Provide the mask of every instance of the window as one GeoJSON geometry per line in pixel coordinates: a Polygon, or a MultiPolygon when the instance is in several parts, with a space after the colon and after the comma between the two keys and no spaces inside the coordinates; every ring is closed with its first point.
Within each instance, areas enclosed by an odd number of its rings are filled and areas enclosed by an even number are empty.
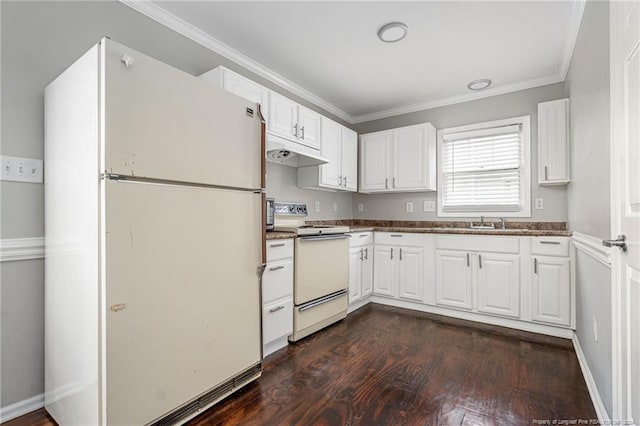
{"type": "Polygon", "coordinates": [[[531,216],[530,205],[530,116],[509,119],[439,130],[438,137],[438,216],[463,217],[485,215],[519,217],[527,217],[531,216]]]}

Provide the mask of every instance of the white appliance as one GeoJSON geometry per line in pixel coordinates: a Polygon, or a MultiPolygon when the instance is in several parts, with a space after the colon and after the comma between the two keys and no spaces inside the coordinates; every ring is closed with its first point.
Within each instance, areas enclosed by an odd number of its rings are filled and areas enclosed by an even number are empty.
{"type": "Polygon", "coordinates": [[[260,278],[264,265],[264,127],[258,115],[257,105],[105,38],[45,88],[45,207],[46,213],[45,312],[45,407],[59,425],[115,425],[172,424],[184,422],[261,374],[260,278]]]}
{"type": "Polygon", "coordinates": [[[348,238],[349,226],[305,225],[304,218],[307,214],[306,204],[298,203],[275,203],[275,231],[295,232],[298,236],[294,243],[294,333],[289,337],[289,341],[297,341],[321,329],[346,317],[348,305],[349,265],[348,255],[349,245],[348,238]]]}

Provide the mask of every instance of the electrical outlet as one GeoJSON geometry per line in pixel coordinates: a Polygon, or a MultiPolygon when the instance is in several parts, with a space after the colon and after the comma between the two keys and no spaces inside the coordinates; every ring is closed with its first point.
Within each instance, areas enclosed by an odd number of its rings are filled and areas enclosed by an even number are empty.
{"type": "Polygon", "coordinates": [[[320,203],[319,201],[315,201],[314,206],[315,213],[316,212],[320,212],[320,203]]]}
{"type": "Polygon", "coordinates": [[[357,210],[358,212],[362,212],[364,211],[364,207],[363,203],[358,203],[357,206],[357,210]]]}
{"type": "Polygon", "coordinates": [[[423,211],[426,212],[435,212],[436,206],[434,199],[429,201],[424,201],[423,206],[423,211]]]}
{"type": "Polygon", "coordinates": [[[596,317],[595,316],[592,318],[593,326],[593,333],[594,341],[597,342],[598,342],[598,322],[596,317]]]}
{"type": "Polygon", "coordinates": [[[338,204],[334,202],[333,205],[333,212],[337,212],[338,210],[338,204]]]}
{"type": "Polygon", "coordinates": [[[413,202],[406,202],[406,212],[413,212],[413,202]]]}
{"type": "Polygon", "coordinates": [[[5,156],[0,156],[0,163],[2,168],[0,174],[1,180],[32,183],[43,183],[43,161],[34,159],[5,156]]]}
{"type": "Polygon", "coordinates": [[[540,210],[544,209],[544,203],[543,198],[536,198],[535,201],[535,208],[536,210],[540,210]]]}

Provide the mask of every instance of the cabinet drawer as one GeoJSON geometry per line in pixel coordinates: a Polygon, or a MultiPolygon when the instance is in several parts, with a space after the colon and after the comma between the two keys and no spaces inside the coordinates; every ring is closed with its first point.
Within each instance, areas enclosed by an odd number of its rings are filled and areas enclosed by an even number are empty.
{"type": "Polygon", "coordinates": [[[263,341],[265,344],[282,337],[290,335],[293,331],[293,298],[286,298],[264,305],[263,314],[263,341]]]}
{"type": "Polygon", "coordinates": [[[268,240],[266,243],[267,250],[266,257],[268,263],[274,261],[293,257],[293,239],[278,239],[274,240],[268,240]]]}
{"type": "Polygon", "coordinates": [[[423,235],[418,233],[398,233],[376,232],[374,239],[376,244],[394,245],[411,246],[422,246],[424,239],[423,235]]]}
{"type": "Polygon", "coordinates": [[[351,233],[350,247],[357,247],[365,245],[372,244],[373,242],[373,232],[360,232],[358,233],[351,233]]]}
{"type": "Polygon", "coordinates": [[[569,239],[565,237],[536,237],[531,239],[531,253],[535,255],[542,255],[566,257],[569,257],[569,239]]]}
{"type": "Polygon", "coordinates": [[[263,303],[267,303],[277,299],[293,295],[293,263],[291,259],[286,261],[268,263],[263,275],[262,284],[263,303]]]}
{"type": "Polygon", "coordinates": [[[510,253],[519,254],[519,237],[509,236],[494,236],[472,235],[436,235],[436,249],[459,250],[477,252],[510,253]]]}

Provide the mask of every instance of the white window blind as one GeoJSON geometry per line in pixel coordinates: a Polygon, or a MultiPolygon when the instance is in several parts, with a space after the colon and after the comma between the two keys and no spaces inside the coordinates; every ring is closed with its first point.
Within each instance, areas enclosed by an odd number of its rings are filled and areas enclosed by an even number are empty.
{"type": "Polygon", "coordinates": [[[504,212],[521,210],[523,197],[522,142],[521,125],[510,125],[499,127],[445,134],[442,139],[442,207],[444,212],[461,211],[495,211],[504,212]]]}

